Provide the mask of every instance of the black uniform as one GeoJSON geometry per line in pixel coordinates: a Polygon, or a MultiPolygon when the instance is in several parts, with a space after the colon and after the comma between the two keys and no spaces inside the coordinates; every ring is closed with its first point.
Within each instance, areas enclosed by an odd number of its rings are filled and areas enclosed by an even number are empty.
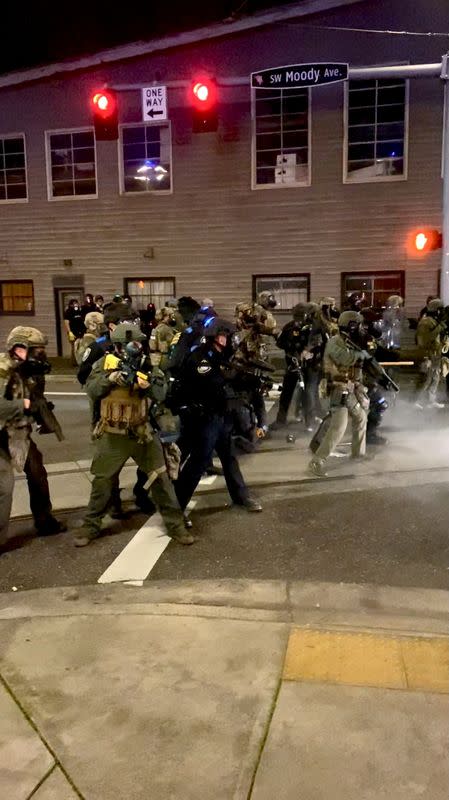
{"type": "Polygon", "coordinates": [[[80,384],[84,386],[91,372],[94,363],[104,356],[105,352],[112,352],[114,348],[108,333],[106,333],[94,341],[85,351],[83,355],[83,358],[78,370],[77,377],[80,384]]]}
{"type": "Polygon", "coordinates": [[[228,407],[229,383],[222,370],[226,357],[208,344],[203,344],[189,354],[184,363],[180,379],[183,402],[188,410],[188,416],[190,451],[175,485],[176,492],[181,508],[185,509],[215,451],[221,462],[228,490],[234,504],[247,506],[250,501],[248,489],[244,481],[234,451],[231,437],[233,420],[228,407]]]}

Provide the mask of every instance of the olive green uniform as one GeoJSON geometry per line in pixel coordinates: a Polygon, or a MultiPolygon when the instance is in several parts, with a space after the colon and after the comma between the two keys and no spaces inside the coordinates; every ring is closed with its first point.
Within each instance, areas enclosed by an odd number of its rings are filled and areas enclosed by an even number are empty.
{"type": "Polygon", "coordinates": [[[169,536],[176,538],[185,537],[184,520],[171,482],[168,477],[162,447],[148,422],[149,390],[141,390],[136,387],[118,386],[109,379],[114,370],[105,369],[106,355],[94,365],[86,384],[86,391],[94,405],[99,411],[99,418],[94,430],[95,450],[91,471],[94,476],[90,498],[82,529],[76,533],[75,541],[83,538],[92,539],[99,535],[102,519],[110,502],[114,479],[125,464],[128,458],[132,458],[140,469],[148,475],[148,485],[151,496],[162,516],[169,536]]]}
{"type": "Polygon", "coordinates": [[[331,417],[330,425],[324,438],[314,456],[314,461],[324,462],[330,455],[341,440],[345,432],[349,417],[352,421],[352,456],[357,457],[366,454],[366,436],[367,414],[369,403],[362,381],[362,371],[358,364],[361,358],[361,353],[351,348],[341,334],[337,334],[328,341],[325,348],[323,368],[328,384],[328,395],[331,417]]]}

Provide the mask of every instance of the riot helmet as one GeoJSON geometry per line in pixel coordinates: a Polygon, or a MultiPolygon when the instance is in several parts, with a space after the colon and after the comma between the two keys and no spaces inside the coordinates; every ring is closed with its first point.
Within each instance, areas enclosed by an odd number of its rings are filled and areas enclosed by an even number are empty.
{"type": "Polygon", "coordinates": [[[100,336],[104,331],[106,327],[104,323],[104,315],[100,312],[96,311],[92,311],[87,313],[84,320],[85,327],[87,332],[95,335],[96,336],[100,336]]]}
{"type": "Polygon", "coordinates": [[[257,303],[261,306],[266,310],[271,310],[277,307],[277,302],[273,292],[267,290],[260,292],[257,298],[257,303]]]}
{"type": "Polygon", "coordinates": [[[145,334],[143,334],[139,327],[129,322],[122,322],[117,325],[111,333],[111,341],[116,345],[122,346],[132,342],[144,342],[147,338],[145,334]]]}
{"type": "Polygon", "coordinates": [[[437,317],[441,316],[444,308],[444,302],[439,298],[434,298],[428,303],[427,308],[427,312],[430,316],[437,317]]]}
{"type": "Polygon", "coordinates": [[[404,299],[399,295],[392,295],[387,298],[386,305],[387,308],[397,308],[395,309],[402,307],[404,303],[404,299]]]}
{"type": "Polygon", "coordinates": [[[349,338],[354,339],[364,321],[363,316],[359,313],[353,310],[348,310],[341,313],[338,319],[338,326],[341,333],[348,336],[349,338]]]}
{"type": "Polygon", "coordinates": [[[364,292],[352,292],[347,296],[347,300],[346,302],[347,308],[351,310],[358,311],[366,304],[366,296],[364,292]]]}

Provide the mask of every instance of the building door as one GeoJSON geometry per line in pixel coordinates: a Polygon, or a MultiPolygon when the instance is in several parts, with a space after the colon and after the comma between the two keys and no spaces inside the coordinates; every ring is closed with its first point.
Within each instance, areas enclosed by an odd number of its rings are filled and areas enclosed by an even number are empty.
{"type": "Polygon", "coordinates": [[[77,299],[82,306],[84,295],[84,287],[77,286],[72,288],[68,287],[54,289],[55,303],[56,335],[58,356],[63,356],[69,358],[71,355],[71,346],[68,340],[64,324],[64,313],[71,299],[77,299]]]}

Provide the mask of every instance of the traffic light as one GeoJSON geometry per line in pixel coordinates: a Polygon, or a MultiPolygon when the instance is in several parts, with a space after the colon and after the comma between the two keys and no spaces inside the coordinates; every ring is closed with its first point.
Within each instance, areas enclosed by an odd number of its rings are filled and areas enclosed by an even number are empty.
{"type": "Polygon", "coordinates": [[[104,141],[117,140],[118,136],[118,106],[116,93],[108,89],[95,92],[92,96],[90,101],[92,110],[95,130],[95,136],[98,141],[104,141]]]}
{"type": "Polygon", "coordinates": [[[216,82],[214,78],[205,77],[195,79],[189,87],[189,102],[192,106],[192,116],[193,114],[192,126],[193,132],[212,132],[217,130],[218,124],[217,104],[218,96],[216,82]]]}
{"type": "Polygon", "coordinates": [[[435,229],[423,228],[414,231],[410,238],[409,245],[409,249],[413,255],[424,255],[431,251],[439,249],[442,247],[442,233],[435,229]]]}

